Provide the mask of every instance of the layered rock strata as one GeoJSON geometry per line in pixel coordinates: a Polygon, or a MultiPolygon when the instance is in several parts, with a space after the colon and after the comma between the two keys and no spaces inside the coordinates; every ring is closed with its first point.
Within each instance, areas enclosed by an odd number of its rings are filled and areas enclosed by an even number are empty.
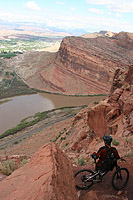
{"type": "Polygon", "coordinates": [[[102,94],[109,93],[114,74],[116,69],[121,68],[119,69],[126,68],[133,63],[133,42],[132,35],[127,33],[123,33],[116,34],[112,37],[85,38],[79,37],[67,37],[63,39],[58,52],[53,54],[41,52],[30,52],[28,55],[27,53],[23,55],[18,58],[14,58],[14,66],[16,66],[16,73],[21,77],[32,87],[43,90],[56,93],[71,94],[102,94]]]}
{"type": "Polygon", "coordinates": [[[62,136],[63,137],[67,134],[66,140],[60,143],[60,147],[68,149],[69,148],[74,151],[79,153],[86,152],[91,149],[91,145],[93,145],[94,138],[100,138],[96,141],[100,141],[105,134],[109,134],[117,138],[126,146],[126,151],[123,153],[127,154],[128,151],[131,155],[132,149],[132,145],[133,137],[132,139],[133,131],[133,66],[130,66],[128,70],[116,70],[113,83],[111,88],[110,95],[106,99],[102,101],[98,104],[90,108],[90,107],[85,108],[78,113],[75,117],[71,126],[62,136]],[[128,145],[127,147],[126,143],[129,139],[128,145]],[[67,146],[66,148],[66,144],[68,144],[67,146]]]}

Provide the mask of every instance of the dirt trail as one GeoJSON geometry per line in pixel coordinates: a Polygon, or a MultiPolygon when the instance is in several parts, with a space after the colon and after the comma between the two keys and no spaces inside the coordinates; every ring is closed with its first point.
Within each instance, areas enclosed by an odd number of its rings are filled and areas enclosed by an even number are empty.
{"type": "MultiPolygon", "coordinates": [[[[120,191],[113,189],[112,184],[111,186],[111,181],[114,170],[113,172],[110,172],[104,176],[102,182],[100,183],[95,183],[90,189],[81,191],[82,190],[76,190],[79,191],[81,197],[91,190],[94,190],[96,193],[99,199],[100,200],[132,200],[133,198],[133,167],[132,169],[133,163],[133,159],[131,158],[126,158],[126,163],[120,161],[119,163],[120,167],[126,167],[129,171],[130,174],[129,181],[126,187],[120,191]]],[[[78,170],[85,168],[90,168],[87,166],[83,166],[85,167],[80,167],[74,168],[74,172],[76,172],[78,170]]],[[[92,167],[91,169],[93,170],[92,167]]]]}

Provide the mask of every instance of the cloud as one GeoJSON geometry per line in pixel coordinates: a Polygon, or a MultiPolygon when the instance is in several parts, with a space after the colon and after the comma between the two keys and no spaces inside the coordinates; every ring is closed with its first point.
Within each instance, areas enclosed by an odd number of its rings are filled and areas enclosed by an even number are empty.
{"type": "Polygon", "coordinates": [[[34,1],[30,1],[24,4],[25,6],[26,7],[31,10],[40,11],[41,9],[34,1]]]}
{"type": "Polygon", "coordinates": [[[4,12],[0,11],[0,20],[11,21],[11,20],[14,16],[12,13],[8,12],[4,12]]]}
{"type": "Polygon", "coordinates": [[[94,13],[99,14],[103,14],[104,12],[104,10],[93,8],[89,8],[88,11],[94,13]]]}
{"type": "Polygon", "coordinates": [[[70,7],[70,11],[71,10],[73,11],[77,9],[73,7],[70,7]]]}
{"type": "Polygon", "coordinates": [[[121,17],[120,13],[116,13],[116,15],[115,13],[116,17],[121,17]]]}
{"type": "Polygon", "coordinates": [[[63,2],[56,2],[56,4],[60,4],[61,5],[66,4],[63,2]]]}
{"type": "Polygon", "coordinates": [[[47,18],[47,22],[46,20],[46,18],[44,23],[48,26],[53,27],[60,28],[68,30],[69,29],[82,29],[87,31],[85,32],[93,32],[103,30],[109,30],[113,32],[118,32],[123,31],[132,32],[133,28],[133,25],[125,21],[118,18],[109,18],[102,16],[78,16],[80,17],[74,16],[62,16],[56,15],[56,18],[51,17],[47,18]]]}
{"type": "Polygon", "coordinates": [[[133,12],[133,0],[86,0],[87,3],[95,5],[103,5],[107,7],[109,9],[115,12],[119,12],[126,13],[133,12]]]}
{"type": "MultiPolygon", "coordinates": [[[[86,0],[86,2],[90,4],[101,5],[106,5],[110,4],[113,0],[86,0]]],[[[116,0],[116,1],[117,1],[118,0],[116,0]]]]}

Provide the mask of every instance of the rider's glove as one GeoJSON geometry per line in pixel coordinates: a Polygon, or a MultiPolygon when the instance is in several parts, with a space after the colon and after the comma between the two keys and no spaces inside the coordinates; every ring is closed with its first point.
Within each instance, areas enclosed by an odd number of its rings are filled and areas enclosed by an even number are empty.
{"type": "Polygon", "coordinates": [[[123,161],[127,161],[125,159],[121,157],[122,162],[123,161]]]}
{"type": "Polygon", "coordinates": [[[97,159],[97,156],[94,154],[93,154],[90,156],[94,159],[97,159]]]}

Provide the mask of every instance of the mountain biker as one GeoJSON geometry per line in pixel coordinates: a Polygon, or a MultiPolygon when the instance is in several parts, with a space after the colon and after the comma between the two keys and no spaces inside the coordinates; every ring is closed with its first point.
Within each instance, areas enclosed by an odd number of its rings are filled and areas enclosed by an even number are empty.
{"type": "Polygon", "coordinates": [[[95,151],[92,155],[91,154],[92,158],[97,159],[99,158],[98,162],[96,164],[96,169],[95,169],[96,171],[100,169],[102,169],[113,170],[113,169],[115,165],[117,160],[121,158],[120,157],[118,153],[118,152],[115,147],[111,147],[112,137],[109,135],[105,135],[103,138],[105,146],[101,147],[98,151],[97,154],[95,151]]]}

